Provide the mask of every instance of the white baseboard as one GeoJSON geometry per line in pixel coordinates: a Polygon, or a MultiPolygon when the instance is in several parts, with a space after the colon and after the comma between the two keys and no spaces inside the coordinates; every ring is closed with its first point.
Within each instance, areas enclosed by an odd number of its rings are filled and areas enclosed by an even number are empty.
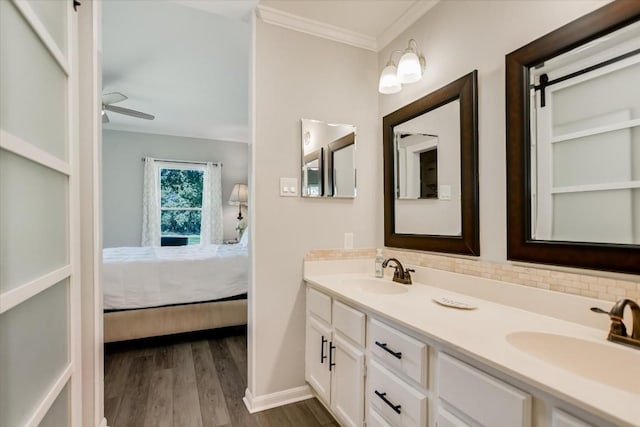
{"type": "Polygon", "coordinates": [[[108,427],[107,421],[106,418],[103,418],[101,424],[100,422],[100,427],[108,427]]]}
{"type": "Polygon", "coordinates": [[[243,400],[249,412],[252,413],[258,412],[280,406],[308,399],[314,397],[308,385],[302,386],[282,391],[270,394],[258,396],[253,396],[249,389],[247,387],[243,400]]]}

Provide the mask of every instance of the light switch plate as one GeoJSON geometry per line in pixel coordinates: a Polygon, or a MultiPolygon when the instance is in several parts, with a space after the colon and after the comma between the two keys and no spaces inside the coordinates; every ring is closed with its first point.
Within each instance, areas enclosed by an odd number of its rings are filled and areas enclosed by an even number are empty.
{"type": "Polygon", "coordinates": [[[438,198],[441,200],[451,200],[451,186],[449,185],[440,185],[439,188],[438,194],[438,198]]]}
{"type": "Polygon", "coordinates": [[[344,249],[353,249],[354,243],[354,234],[352,233],[344,233],[344,249]]]}
{"type": "Polygon", "coordinates": [[[298,178],[294,178],[280,177],[280,197],[294,197],[298,196],[298,178]]]}

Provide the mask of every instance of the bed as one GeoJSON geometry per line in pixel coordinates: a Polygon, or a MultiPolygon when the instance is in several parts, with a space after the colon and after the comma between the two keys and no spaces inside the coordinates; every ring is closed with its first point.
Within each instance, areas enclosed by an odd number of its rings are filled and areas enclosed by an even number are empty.
{"type": "Polygon", "coordinates": [[[104,342],[111,342],[246,324],[247,315],[248,255],[247,245],[242,242],[237,244],[148,247],[124,247],[103,249],[103,268],[104,342]]]}

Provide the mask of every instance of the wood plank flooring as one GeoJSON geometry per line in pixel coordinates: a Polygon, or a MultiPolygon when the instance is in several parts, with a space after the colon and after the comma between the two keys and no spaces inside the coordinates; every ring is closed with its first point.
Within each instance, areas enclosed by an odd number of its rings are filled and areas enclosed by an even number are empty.
{"type": "Polygon", "coordinates": [[[338,426],[337,422],[315,398],[253,414],[249,414],[242,400],[245,392],[247,379],[246,328],[235,327],[201,333],[109,344],[105,350],[105,415],[110,427],[303,427],[338,426]]]}

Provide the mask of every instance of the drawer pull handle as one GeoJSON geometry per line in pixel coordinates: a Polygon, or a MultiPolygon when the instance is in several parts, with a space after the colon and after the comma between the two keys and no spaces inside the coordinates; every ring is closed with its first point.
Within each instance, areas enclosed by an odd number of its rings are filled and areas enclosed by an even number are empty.
{"type": "Polygon", "coordinates": [[[395,405],[386,398],[386,393],[381,393],[377,390],[374,390],[375,394],[381,399],[389,406],[398,414],[401,414],[401,405],[395,405]]]}
{"type": "Polygon", "coordinates": [[[332,367],[336,365],[333,361],[333,350],[337,347],[333,345],[332,342],[329,342],[329,371],[332,371],[332,367]]]}
{"type": "Polygon", "coordinates": [[[379,341],[375,341],[375,344],[380,347],[387,352],[391,354],[398,359],[401,359],[402,357],[402,353],[400,352],[395,352],[392,350],[388,348],[386,343],[380,343],[379,341]]]}
{"type": "Polygon", "coordinates": [[[324,353],[325,353],[325,344],[326,344],[328,340],[323,336],[321,338],[322,342],[321,343],[321,363],[322,365],[327,357],[324,353]]]}

